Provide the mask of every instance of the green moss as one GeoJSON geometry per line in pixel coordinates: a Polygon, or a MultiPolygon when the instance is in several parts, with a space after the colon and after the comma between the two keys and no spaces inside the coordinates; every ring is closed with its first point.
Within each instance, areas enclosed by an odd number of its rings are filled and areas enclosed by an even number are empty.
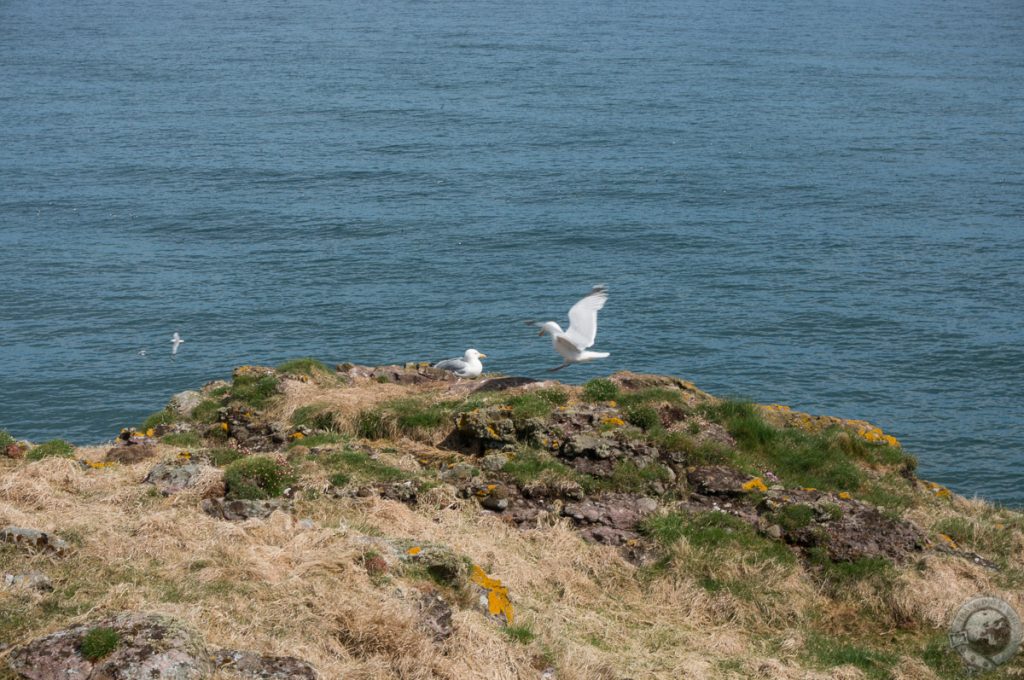
{"type": "Polygon", "coordinates": [[[120,642],[120,637],[116,630],[106,627],[96,627],[89,630],[82,639],[80,650],[83,657],[94,662],[112,653],[118,646],[120,642]]]}
{"type": "Polygon", "coordinates": [[[583,397],[585,401],[592,402],[599,402],[616,400],[619,396],[620,392],[618,387],[611,380],[600,378],[596,378],[586,382],[583,386],[583,397]]]}
{"type": "Polygon", "coordinates": [[[279,373],[302,374],[312,377],[333,375],[329,368],[323,362],[311,357],[305,357],[288,361],[279,365],[276,369],[279,373]]]}
{"type": "Polygon", "coordinates": [[[808,526],[813,522],[815,514],[814,510],[810,506],[798,503],[794,503],[782,507],[772,514],[773,521],[787,531],[794,531],[808,526]]]}
{"type": "Polygon", "coordinates": [[[166,435],[161,438],[161,442],[170,446],[189,448],[198,448],[202,443],[202,438],[197,432],[180,432],[166,435]]]}
{"type": "Polygon", "coordinates": [[[75,447],[70,443],[61,439],[53,439],[37,446],[30,450],[25,458],[30,461],[37,461],[49,457],[60,457],[69,458],[74,455],[75,447]]]}
{"type": "Polygon", "coordinates": [[[295,476],[287,466],[265,456],[250,456],[234,461],[225,468],[224,476],[227,497],[239,499],[266,499],[280,496],[289,486],[295,483],[295,476]]]}
{"type": "Polygon", "coordinates": [[[177,419],[176,415],[167,409],[163,409],[148,416],[140,427],[140,431],[144,432],[151,428],[154,428],[160,425],[165,425],[174,423],[177,419]]]}
{"type": "Polygon", "coordinates": [[[273,375],[256,376],[252,375],[242,375],[235,378],[231,386],[229,400],[242,402],[254,408],[262,408],[279,393],[279,379],[273,375]]]}

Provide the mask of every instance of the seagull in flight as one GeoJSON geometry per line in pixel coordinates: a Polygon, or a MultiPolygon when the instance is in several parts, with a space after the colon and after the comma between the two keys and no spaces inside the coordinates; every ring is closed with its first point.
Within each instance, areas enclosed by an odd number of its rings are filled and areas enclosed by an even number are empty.
{"type": "Polygon", "coordinates": [[[172,355],[176,355],[178,350],[179,346],[185,342],[180,336],[176,330],[171,338],[172,348],[172,355]]]}
{"type": "Polygon", "coordinates": [[[477,378],[482,372],[483,367],[480,358],[486,358],[486,354],[482,354],[475,349],[470,348],[466,350],[462,358],[456,358],[444,360],[437,363],[432,367],[451,372],[459,378],[477,378]]]}
{"type": "Polygon", "coordinates": [[[587,351],[595,343],[597,328],[597,312],[604,307],[607,297],[607,288],[602,284],[593,287],[590,293],[578,301],[569,311],[569,328],[565,332],[554,320],[543,323],[531,321],[526,324],[541,327],[538,335],[551,334],[554,350],[563,357],[564,364],[548,370],[553,372],[575,363],[580,363],[608,357],[608,352],[587,351]]]}

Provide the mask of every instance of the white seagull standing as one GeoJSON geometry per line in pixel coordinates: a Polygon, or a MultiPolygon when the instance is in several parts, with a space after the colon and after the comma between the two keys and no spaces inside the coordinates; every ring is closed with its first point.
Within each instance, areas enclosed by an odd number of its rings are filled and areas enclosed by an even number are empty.
{"type": "Polygon", "coordinates": [[[451,372],[459,378],[474,378],[479,376],[482,372],[483,367],[480,358],[486,358],[486,355],[479,352],[475,349],[470,348],[465,351],[463,358],[456,358],[444,360],[437,363],[433,367],[451,372]]]}
{"type": "Polygon", "coordinates": [[[185,342],[180,336],[176,330],[171,338],[172,348],[172,355],[176,355],[178,350],[179,346],[185,342]]]}
{"type": "Polygon", "coordinates": [[[595,343],[597,328],[597,312],[604,307],[607,297],[607,288],[603,285],[596,285],[588,295],[578,301],[569,311],[569,328],[565,332],[555,321],[549,321],[542,324],[537,322],[526,322],[530,325],[536,325],[541,327],[539,335],[550,334],[555,351],[563,357],[565,363],[549,371],[557,371],[571,364],[585,362],[608,357],[610,353],[604,352],[586,351],[595,343]]]}

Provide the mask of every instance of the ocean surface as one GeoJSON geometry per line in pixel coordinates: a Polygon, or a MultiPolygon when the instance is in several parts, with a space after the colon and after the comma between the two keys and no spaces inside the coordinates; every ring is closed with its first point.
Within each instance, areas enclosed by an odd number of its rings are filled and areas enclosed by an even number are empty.
{"type": "Polygon", "coordinates": [[[0,426],[23,438],[99,443],[162,407],[171,394],[229,374],[235,364],[273,364],[299,356],[368,363],[443,359],[472,346],[488,354],[487,370],[540,377],[560,359],[522,320],[565,320],[568,307],[598,282],[611,288],[595,346],[612,357],[557,374],[572,383],[624,369],[680,375],[712,392],[876,422],[920,458],[920,474],[966,494],[1024,506],[1024,4],[1017,0],[831,0],[437,1],[199,0],[0,0],[0,426]],[[175,358],[169,350],[174,330],[186,340],[175,358]]]}

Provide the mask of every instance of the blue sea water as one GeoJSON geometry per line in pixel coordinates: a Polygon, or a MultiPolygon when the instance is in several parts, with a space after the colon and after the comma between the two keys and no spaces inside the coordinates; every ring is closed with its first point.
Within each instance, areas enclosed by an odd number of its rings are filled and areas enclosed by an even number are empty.
{"type": "Polygon", "coordinates": [[[609,359],[558,374],[573,383],[621,369],[678,374],[713,392],[876,422],[921,459],[921,474],[964,493],[1024,506],[1024,5],[1018,0],[813,0],[652,0],[648,2],[439,0],[326,1],[2,0],[0,4],[0,426],[23,438],[99,442],[161,407],[172,393],[224,376],[238,363],[275,363],[298,356],[371,363],[446,358],[473,346],[489,354],[488,370],[541,377],[559,358],[520,321],[531,318],[564,320],[569,305],[597,282],[611,287],[595,349],[612,352],[609,359]],[[175,329],[186,339],[176,359],[169,354],[175,329]]]}

